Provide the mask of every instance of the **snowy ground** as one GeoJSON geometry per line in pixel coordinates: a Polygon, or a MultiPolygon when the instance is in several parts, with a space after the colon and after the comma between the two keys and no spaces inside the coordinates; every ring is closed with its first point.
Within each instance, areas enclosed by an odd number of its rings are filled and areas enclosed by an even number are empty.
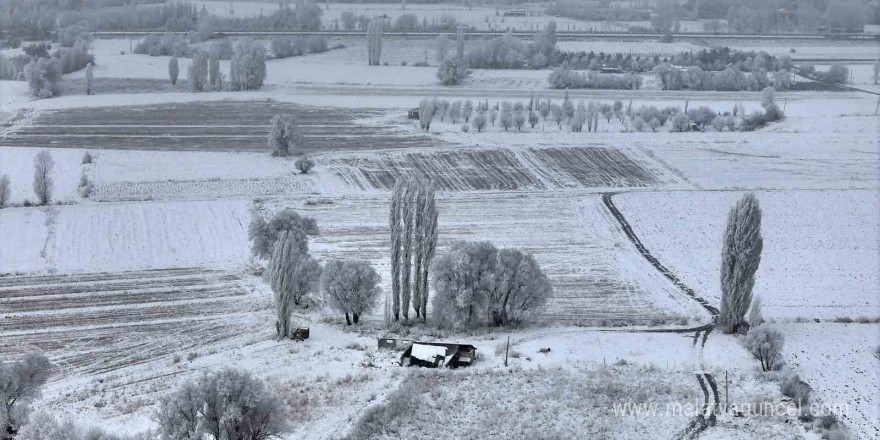
{"type": "MultiPolygon", "coordinates": [[[[369,406],[386,403],[407,374],[394,363],[397,354],[375,350],[375,338],[383,333],[378,312],[368,317],[362,332],[348,332],[322,308],[295,316],[297,322],[311,327],[312,339],[300,344],[271,340],[271,294],[263,281],[248,274],[247,227],[253,200],[260,197],[271,212],[288,206],[317,219],[322,232],[309,246],[317,259],[358,258],[374,263],[388,291],[387,226],[388,188],[401,175],[429,177],[439,181],[440,253],[455,239],[484,240],[534,253],[557,291],[541,323],[524,329],[485,330],[463,336],[417,328],[414,333],[430,339],[466,340],[478,347],[477,375],[503,368],[498,346],[511,335],[512,363],[526,387],[535,369],[563,367],[562,380],[624,360],[635,369],[688,395],[700,393],[693,372],[731,373],[733,397],[779,401],[778,385],[755,373],[756,365],[735,338],[712,333],[701,356],[692,349],[693,333],[639,333],[654,320],[678,329],[708,322],[705,310],[665,278],[639,254],[601,200],[602,193],[615,192],[614,201],[649,251],[698,294],[716,305],[720,233],[728,209],[744,190],[757,190],[764,212],[764,255],[756,287],[769,318],[876,316],[880,243],[880,215],[876,98],[849,93],[779,93],[787,119],[751,133],[627,133],[619,122],[601,121],[598,134],[536,128],[521,132],[461,132],[459,124],[438,122],[424,135],[403,114],[425,96],[480,100],[528,99],[530,89],[542,89],[547,71],[476,71],[463,87],[440,88],[433,69],[398,65],[433,57],[432,41],[388,40],[389,66],[365,67],[363,41],[320,55],[270,61],[266,87],[258,92],[194,94],[163,89],[158,93],[104,93],[31,101],[22,82],[0,82],[0,119],[19,114],[12,127],[0,126],[0,172],[11,175],[13,203],[31,197],[32,157],[41,148],[54,147],[56,199],[75,204],[0,210],[0,273],[23,272],[48,278],[0,277],[0,360],[18,356],[25,349],[44,347],[61,366],[38,406],[119,432],[148,429],[151,405],[179,382],[225,365],[245,368],[268,380],[295,407],[293,440],[344,436],[369,406]],[[313,152],[318,167],[308,176],[294,175],[291,162],[258,151],[270,113],[283,103],[317,106],[331,124],[307,124],[313,139],[329,139],[313,152]],[[209,110],[237,101],[239,125],[209,110]],[[92,198],[82,200],[75,190],[83,173],[95,184],[92,198]],[[190,151],[146,151],[166,146],[181,141],[190,151]],[[193,133],[218,135],[217,141],[192,140],[193,133]],[[81,164],[84,151],[94,152],[94,164],[81,164]],[[167,104],[188,110],[167,116],[167,104]],[[185,107],[196,100],[218,105],[185,107]],[[128,120],[157,122],[129,127],[128,120]],[[113,137],[132,139],[121,147],[113,137]]],[[[828,400],[846,400],[860,409],[845,421],[865,438],[876,437],[876,403],[865,395],[876,388],[876,376],[820,371],[830,360],[856,373],[877,369],[868,349],[876,345],[876,325],[782,324],[788,341],[786,362],[828,400]]],[[[138,91],[167,80],[167,57],[128,56],[128,40],[97,40],[96,78],[140,80],[138,91]]],[[[738,101],[755,110],[761,96],[753,92],[573,91],[573,99],[634,100],[633,104],[705,106],[727,111],[738,101]]],[[[809,438],[797,424],[724,418],[701,438],[809,438]]],[[[688,422],[687,418],[661,422],[630,421],[639,438],[652,426],[671,435],[688,422]]],[[[661,44],[590,43],[591,50],[671,50],[661,44]]],[[[348,9],[369,12],[370,4],[332,5],[324,18],[348,9]]],[[[478,20],[495,9],[475,8],[472,16],[456,10],[462,21],[478,20]]],[[[260,12],[256,3],[236,2],[236,15],[260,12]]],[[[488,399],[508,397],[519,388],[494,387],[488,399]]],[[[477,393],[453,383],[442,384],[443,393],[477,393]]],[[[442,14],[433,4],[409,8],[442,14]]],[[[543,91],[558,103],[563,92],[543,91]]],[[[563,390],[554,405],[572,399],[563,390]]],[[[229,4],[213,2],[215,13],[229,4]]],[[[478,376],[462,378],[480,386],[478,376]]]]}

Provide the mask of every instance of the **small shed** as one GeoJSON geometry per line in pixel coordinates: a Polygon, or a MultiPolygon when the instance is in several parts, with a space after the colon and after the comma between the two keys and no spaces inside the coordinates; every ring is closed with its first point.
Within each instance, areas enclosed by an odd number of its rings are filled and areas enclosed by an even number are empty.
{"type": "Polygon", "coordinates": [[[413,120],[418,120],[420,116],[419,115],[419,110],[418,108],[414,108],[409,110],[407,114],[407,118],[413,120]]]}
{"type": "Polygon", "coordinates": [[[401,354],[400,361],[400,366],[416,366],[432,368],[438,368],[442,367],[455,368],[470,366],[476,358],[476,348],[468,344],[414,342],[401,354]]]}

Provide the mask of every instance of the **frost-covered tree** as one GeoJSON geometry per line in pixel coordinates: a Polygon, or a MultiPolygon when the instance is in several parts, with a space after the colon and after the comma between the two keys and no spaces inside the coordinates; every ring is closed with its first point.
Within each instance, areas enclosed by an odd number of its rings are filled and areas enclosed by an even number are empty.
{"type": "Polygon", "coordinates": [[[193,54],[192,61],[188,70],[188,80],[191,92],[203,92],[209,90],[209,55],[207,51],[199,50],[193,54]]]}
{"type": "Polygon", "coordinates": [[[765,109],[772,104],[774,104],[776,99],[775,89],[769,86],[764,88],[762,92],[762,100],[761,104],[765,109]]]}
{"type": "Polygon", "coordinates": [[[7,174],[3,174],[0,178],[0,209],[6,206],[5,205],[9,203],[11,193],[10,184],[10,178],[7,174]]]}
{"type": "Polygon", "coordinates": [[[440,34],[435,41],[436,59],[438,63],[443,63],[446,59],[448,54],[450,42],[446,34],[440,34]]]}
{"type": "Polygon", "coordinates": [[[375,65],[377,66],[381,64],[381,55],[384,26],[380,19],[375,19],[370,21],[367,31],[368,37],[368,64],[372,66],[375,65]]]}
{"type": "Polygon", "coordinates": [[[750,328],[754,328],[760,325],[764,322],[762,311],[762,303],[760,297],[755,297],[752,302],[749,312],[748,321],[750,328]]]}
{"type": "Polygon", "coordinates": [[[404,320],[407,320],[409,315],[409,305],[412,290],[411,275],[413,248],[413,241],[415,230],[415,216],[416,212],[415,208],[418,189],[416,185],[409,184],[404,186],[404,193],[402,197],[400,206],[401,210],[402,231],[401,294],[401,314],[404,320]]]}
{"type": "Polygon", "coordinates": [[[878,80],[880,80],[880,59],[879,59],[877,60],[876,60],[873,66],[873,79],[874,85],[878,85],[878,80]]]}
{"type": "Polygon", "coordinates": [[[587,122],[588,118],[587,110],[582,100],[578,105],[573,115],[570,120],[571,130],[573,132],[581,132],[584,124],[587,122]]]}
{"type": "Polygon", "coordinates": [[[441,85],[448,86],[452,86],[460,84],[467,76],[468,74],[467,64],[463,60],[453,59],[447,59],[438,67],[437,77],[440,81],[441,85]]]}
{"type": "Polygon", "coordinates": [[[210,88],[216,91],[220,91],[222,87],[222,80],[221,78],[219,52],[215,49],[212,48],[209,52],[209,80],[210,88]]]}
{"type": "Polygon", "coordinates": [[[292,329],[290,323],[290,316],[294,307],[301,306],[305,304],[309,294],[317,289],[321,273],[321,265],[308,254],[308,237],[300,231],[283,231],[275,244],[269,268],[269,279],[274,295],[276,315],[276,331],[279,338],[292,336],[292,329]]]}
{"type": "Polygon", "coordinates": [[[169,74],[169,78],[172,86],[176,85],[179,75],[179,64],[177,56],[173,56],[169,61],[169,67],[168,65],[169,74]]]}
{"type": "Polygon", "coordinates": [[[568,89],[566,88],[563,101],[562,106],[563,113],[566,118],[570,118],[574,115],[575,107],[570,98],[568,89]]]}
{"type": "Polygon", "coordinates": [[[434,265],[434,289],[433,312],[438,324],[465,327],[487,323],[501,325],[526,318],[533,314],[540,313],[553,291],[551,284],[533,257],[514,249],[504,249],[500,251],[489,242],[456,242],[447,253],[439,257],[434,265]]]}
{"type": "Polygon", "coordinates": [[[656,13],[652,14],[651,21],[652,28],[657,32],[666,34],[674,31],[678,24],[678,20],[676,10],[676,2],[673,0],[659,0],[656,5],[656,13]]]}
{"type": "MultiPolygon", "coordinates": [[[[395,321],[399,320],[400,309],[401,272],[400,261],[403,241],[402,236],[402,219],[401,206],[403,203],[402,199],[405,195],[405,185],[403,180],[399,180],[396,184],[391,199],[389,214],[390,239],[391,249],[390,255],[391,259],[392,289],[392,305],[391,311],[395,321]]],[[[423,103],[427,101],[423,99],[423,103]]]]}
{"type": "Polygon", "coordinates": [[[760,264],[763,241],[761,234],[761,209],[754,193],[748,193],[739,200],[729,214],[722,248],[721,286],[722,294],[719,321],[721,328],[728,333],[738,333],[748,328],[744,319],[752,300],[752,292],[755,281],[755,274],[760,264]]]}
{"type": "Polygon", "coordinates": [[[521,131],[522,128],[526,121],[526,117],[523,111],[518,111],[514,113],[513,124],[516,127],[517,131],[521,131]]]}
{"type": "Polygon", "coordinates": [[[465,122],[469,122],[474,110],[474,108],[473,104],[470,100],[466,100],[462,108],[461,115],[465,122]]]}
{"type": "Polygon", "coordinates": [[[480,133],[486,126],[487,122],[487,118],[485,114],[478,114],[473,117],[471,122],[473,127],[477,129],[480,133]]]}
{"type": "Polygon", "coordinates": [[[49,150],[41,150],[34,158],[34,174],[33,189],[38,201],[39,205],[46,205],[51,202],[54,186],[53,174],[54,166],[54,161],[49,150]]]}
{"type": "Polygon", "coordinates": [[[26,80],[32,96],[40,98],[48,98],[61,95],[62,68],[61,61],[55,58],[45,58],[40,57],[32,59],[23,69],[23,73],[26,80]]]}
{"type": "Polygon", "coordinates": [[[21,428],[27,424],[31,403],[40,396],[41,389],[48,379],[52,365],[46,357],[41,354],[32,353],[25,356],[21,360],[12,362],[0,362],[0,438],[7,439],[14,439],[21,428]]]}
{"type": "Polygon", "coordinates": [[[771,328],[766,324],[750,330],[746,338],[746,347],[753,357],[760,362],[762,371],[772,371],[778,364],[777,359],[781,353],[784,343],[784,336],[778,330],[771,328]]]}
{"type": "Polygon", "coordinates": [[[94,70],[94,65],[90,62],[86,68],[86,90],[88,96],[93,94],[94,70]]]}
{"type": "Polygon", "coordinates": [[[421,226],[417,232],[420,236],[421,244],[417,257],[420,261],[421,272],[420,281],[421,285],[419,289],[420,304],[414,304],[417,309],[417,316],[421,316],[424,321],[427,317],[426,309],[429,296],[429,273],[432,262],[435,255],[439,232],[438,227],[438,212],[435,199],[436,187],[433,183],[423,184],[422,192],[424,196],[419,199],[420,203],[416,208],[422,213],[422,221],[421,226]]]}
{"type": "Polygon", "coordinates": [[[539,121],[539,119],[537,115],[534,111],[529,111],[528,116],[528,122],[531,128],[534,130],[535,126],[539,121]]]}
{"type": "Polygon", "coordinates": [[[488,242],[456,242],[445,255],[441,255],[434,264],[433,271],[434,296],[432,309],[435,321],[440,325],[469,327],[478,324],[485,315],[485,307],[487,294],[493,287],[497,263],[497,249],[488,242]]]}
{"type": "Polygon", "coordinates": [[[540,313],[547,301],[553,294],[552,285],[532,255],[513,249],[502,249],[497,253],[498,262],[494,280],[487,296],[490,318],[494,325],[502,325],[512,321],[518,321],[536,313],[540,313]]]}
{"type": "Polygon", "coordinates": [[[430,130],[430,126],[433,119],[434,112],[432,103],[429,99],[425,98],[420,102],[419,109],[419,119],[420,127],[428,132],[430,130]]]}
{"type": "Polygon", "coordinates": [[[243,39],[236,44],[234,53],[231,59],[229,81],[233,90],[254,90],[258,89],[262,86],[266,76],[265,47],[261,44],[249,39],[243,39]]]}
{"type": "Polygon", "coordinates": [[[162,399],[152,417],[158,427],[162,439],[185,440],[267,440],[280,437],[287,429],[283,402],[270,388],[247,372],[230,369],[223,369],[213,373],[206,373],[197,379],[186,382],[175,391],[162,399]]]}
{"type": "Polygon", "coordinates": [[[456,55],[458,60],[463,62],[465,58],[465,39],[464,26],[459,26],[456,37],[456,55]]]}
{"type": "Polygon", "coordinates": [[[368,261],[352,260],[341,261],[337,259],[326,263],[321,280],[321,286],[326,300],[331,306],[345,315],[347,324],[358,323],[361,315],[370,311],[374,306],[381,290],[379,286],[380,277],[368,261]]]}
{"type": "Polygon", "coordinates": [[[449,116],[453,124],[457,123],[457,122],[461,117],[461,101],[457,101],[452,103],[449,109],[449,116]]]}
{"type": "Polygon", "coordinates": [[[506,131],[514,124],[512,111],[509,109],[503,109],[499,119],[499,123],[504,130],[506,131]]]}
{"type": "Polygon", "coordinates": [[[293,231],[306,236],[313,236],[319,233],[316,221],[312,218],[301,216],[293,210],[288,208],[281,211],[274,215],[269,222],[256,209],[253,214],[253,218],[249,226],[248,235],[249,239],[252,243],[252,252],[255,258],[266,259],[272,255],[275,243],[282,232],[287,231],[293,231]]]}
{"type": "Polygon", "coordinates": [[[279,115],[274,116],[271,122],[272,128],[269,133],[267,139],[268,148],[272,151],[272,156],[284,157],[293,154],[297,154],[301,153],[304,147],[304,137],[298,126],[295,115],[279,115]]]}

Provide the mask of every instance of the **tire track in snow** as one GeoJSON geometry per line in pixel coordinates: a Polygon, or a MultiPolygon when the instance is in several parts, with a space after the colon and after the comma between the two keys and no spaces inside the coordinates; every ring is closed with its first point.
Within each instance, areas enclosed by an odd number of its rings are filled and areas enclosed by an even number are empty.
{"type": "Polygon", "coordinates": [[[687,332],[694,331],[692,351],[696,379],[703,393],[704,403],[702,410],[686,427],[675,436],[675,440],[695,440],[707,427],[715,425],[717,412],[719,408],[719,396],[716,382],[711,374],[706,371],[703,352],[710,333],[714,330],[719,311],[707,301],[696,294],[694,290],[687,286],[674,274],[654,257],[635,234],[631,226],[618,208],[613,204],[612,197],[617,193],[602,193],[602,200],[606,207],[617,221],[627,237],[647,261],[687,295],[699,303],[712,317],[712,323],[692,329],[664,330],[668,331],[687,332]]]}

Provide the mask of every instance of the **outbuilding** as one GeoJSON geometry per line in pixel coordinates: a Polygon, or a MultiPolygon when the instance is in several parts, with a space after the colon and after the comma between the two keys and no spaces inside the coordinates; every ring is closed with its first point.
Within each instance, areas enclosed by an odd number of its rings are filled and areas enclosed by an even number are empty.
{"type": "Polygon", "coordinates": [[[443,367],[452,368],[456,368],[470,366],[476,358],[476,347],[467,344],[413,342],[401,355],[400,360],[400,366],[416,366],[432,368],[439,368],[443,367]]]}

